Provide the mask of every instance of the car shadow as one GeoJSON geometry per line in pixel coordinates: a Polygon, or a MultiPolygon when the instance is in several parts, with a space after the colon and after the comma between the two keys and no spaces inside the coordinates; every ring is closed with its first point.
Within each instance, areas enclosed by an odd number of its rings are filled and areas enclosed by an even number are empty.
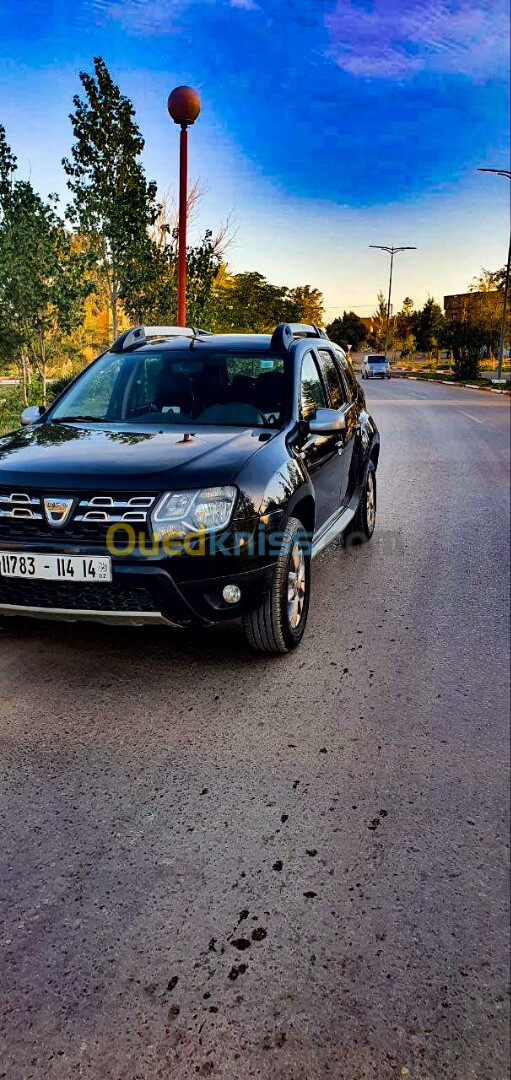
{"type": "Polygon", "coordinates": [[[251,651],[246,641],[241,625],[232,621],[211,626],[180,630],[169,627],[131,626],[110,626],[99,623],[60,622],[52,620],[10,617],[4,619],[0,633],[3,639],[33,648],[50,646],[66,652],[87,654],[95,653],[110,662],[118,660],[125,664],[127,655],[132,656],[138,667],[164,660],[168,664],[170,658],[176,666],[193,662],[207,667],[231,660],[253,666],[254,662],[269,660],[251,651]]]}

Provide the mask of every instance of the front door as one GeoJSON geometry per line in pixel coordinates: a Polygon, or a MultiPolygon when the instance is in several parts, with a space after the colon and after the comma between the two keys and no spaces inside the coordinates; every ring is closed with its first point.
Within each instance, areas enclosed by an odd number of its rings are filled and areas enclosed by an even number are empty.
{"type": "MultiPolygon", "coordinates": [[[[326,435],[310,435],[301,451],[307,466],[314,487],[316,499],[316,532],[339,510],[342,478],[342,458],[339,452],[344,442],[342,433],[336,432],[326,435]]],[[[319,364],[311,350],[305,354],[302,362],[300,411],[302,419],[309,420],[313,417],[317,408],[331,408],[326,386],[321,374],[319,364]]]]}
{"type": "Polygon", "coordinates": [[[328,392],[330,407],[338,410],[344,417],[346,426],[344,434],[340,437],[337,452],[339,456],[339,500],[342,505],[348,503],[352,493],[350,489],[350,473],[358,419],[356,404],[353,400],[347,380],[343,376],[332,350],[326,347],[322,347],[317,350],[323,380],[328,392]]]}

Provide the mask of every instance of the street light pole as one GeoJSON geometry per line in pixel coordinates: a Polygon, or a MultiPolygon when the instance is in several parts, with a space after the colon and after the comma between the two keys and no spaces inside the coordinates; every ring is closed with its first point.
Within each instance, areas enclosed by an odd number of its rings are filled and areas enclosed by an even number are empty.
{"type": "MultiPolygon", "coordinates": [[[[509,288],[511,260],[511,227],[505,280],[503,303],[503,308],[499,338],[497,379],[500,381],[502,377],[503,358],[505,341],[506,321],[507,307],[509,288]]],[[[477,171],[499,175],[507,178],[511,180],[511,171],[502,169],[484,168],[479,168],[477,171]]]]}
{"type": "Polygon", "coordinates": [[[416,247],[405,246],[399,247],[392,247],[380,245],[369,245],[370,248],[382,250],[390,254],[390,264],[389,287],[385,336],[385,355],[387,355],[389,334],[389,330],[391,306],[392,285],[393,273],[393,265],[394,255],[403,251],[410,250],[417,250],[416,247]]]}
{"type": "Polygon", "coordinates": [[[168,111],[174,122],[180,126],[180,164],[179,197],[178,256],[177,307],[177,325],[185,327],[186,323],[186,273],[187,229],[187,201],[188,197],[187,184],[188,158],[188,127],[192,125],[200,114],[200,100],[198,95],[191,87],[181,86],[172,91],[168,99],[168,111]]]}

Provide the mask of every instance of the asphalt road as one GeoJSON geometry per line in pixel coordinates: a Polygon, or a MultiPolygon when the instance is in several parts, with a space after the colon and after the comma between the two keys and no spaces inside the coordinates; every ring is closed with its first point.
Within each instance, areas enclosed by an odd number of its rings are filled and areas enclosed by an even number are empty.
{"type": "Polygon", "coordinates": [[[273,1080],[502,1080],[507,1074],[508,774],[507,607],[509,398],[466,390],[399,381],[368,384],[368,399],[382,433],[378,529],[370,545],[353,550],[329,549],[314,564],[314,594],[307,638],[290,658],[266,660],[249,655],[236,626],[190,636],[163,630],[121,630],[28,623],[0,631],[1,843],[0,1076],[12,1080],[154,1080],[185,1080],[197,1076],[273,1080]]]}

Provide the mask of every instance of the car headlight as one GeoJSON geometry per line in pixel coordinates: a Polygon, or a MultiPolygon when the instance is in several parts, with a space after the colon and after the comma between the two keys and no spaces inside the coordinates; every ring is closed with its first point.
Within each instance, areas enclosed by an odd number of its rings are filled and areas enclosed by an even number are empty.
{"type": "Polygon", "coordinates": [[[183,491],[169,492],[164,494],[151,514],[152,532],[159,538],[170,535],[180,538],[203,529],[207,532],[226,528],[231,518],[237,494],[235,487],[227,486],[183,491]]]}

